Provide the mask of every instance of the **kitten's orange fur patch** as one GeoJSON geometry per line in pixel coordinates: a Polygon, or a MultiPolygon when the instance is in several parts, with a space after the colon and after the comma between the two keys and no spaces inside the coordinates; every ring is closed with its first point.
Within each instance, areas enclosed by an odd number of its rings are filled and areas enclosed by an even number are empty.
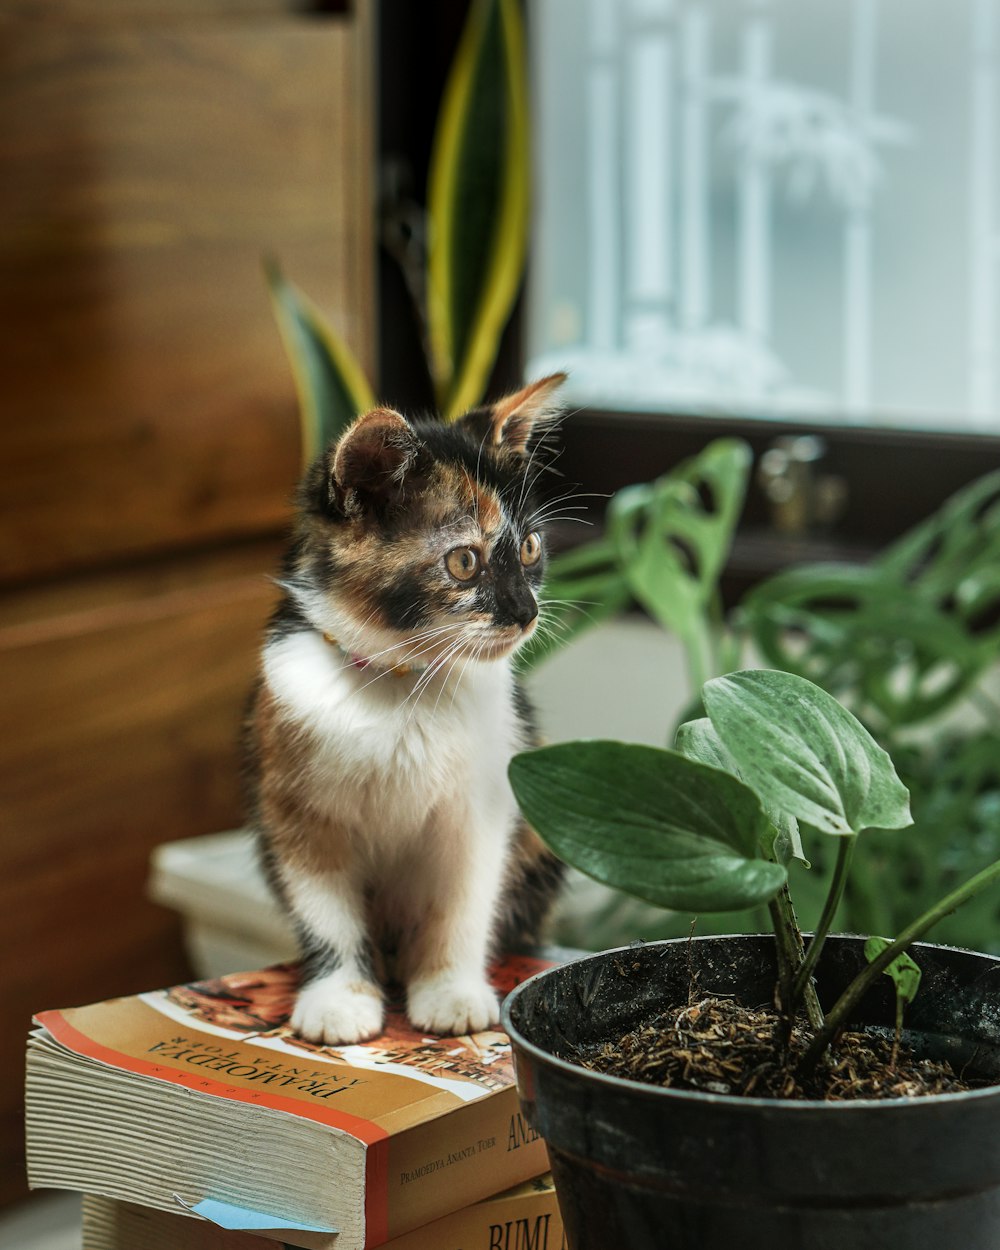
{"type": "Polygon", "coordinates": [[[265,685],[260,691],[256,708],[257,742],[261,780],[258,799],[261,815],[266,822],[275,851],[283,861],[298,870],[316,874],[342,871],[350,861],[350,848],[347,833],[328,818],[306,808],[301,779],[310,762],[312,749],[308,740],[294,722],[283,716],[272,694],[265,685]]]}
{"type": "Polygon", "coordinates": [[[566,379],[566,374],[558,373],[539,380],[497,401],[493,406],[494,445],[505,445],[519,454],[523,454],[534,427],[555,412],[553,400],[555,393],[566,379]]]}
{"type": "Polygon", "coordinates": [[[382,997],[380,988],[368,981],[358,981],[349,982],[344,988],[347,993],[363,995],[378,999],[382,997]]]}

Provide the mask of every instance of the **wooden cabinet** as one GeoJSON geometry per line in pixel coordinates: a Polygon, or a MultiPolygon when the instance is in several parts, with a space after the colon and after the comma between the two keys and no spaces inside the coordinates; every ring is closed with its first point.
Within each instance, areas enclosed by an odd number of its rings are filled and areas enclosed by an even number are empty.
{"type": "Polygon", "coordinates": [[[45,0],[14,2],[0,20],[0,600],[0,1202],[22,1195],[21,1054],[32,1011],[148,988],[185,975],[176,920],[144,899],[147,856],[156,843],[226,827],[240,821],[237,734],[261,628],[274,596],[271,583],[299,461],[299,437],[291,377],[269,307],[260,261],[269,253],[318,301],[371,370],[373,361],[372,40],[367,5],[311,16],[277,0],[45,0]]]}

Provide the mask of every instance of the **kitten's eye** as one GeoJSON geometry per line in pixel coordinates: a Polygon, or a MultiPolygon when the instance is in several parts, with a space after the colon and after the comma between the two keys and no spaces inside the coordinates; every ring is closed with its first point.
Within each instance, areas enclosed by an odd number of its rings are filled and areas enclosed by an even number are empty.
{"type": "Polygon", "coordinates": [[[445,558],[446,567],[453,578],[461,582],[468,582],[474,579],[480,571],[481,563],[478,552],[472,547],[460,547],[449,552],[445,558]]]}
{"type": "Polygon", "coordinates": [[[520,558],[523,565],[530,566],[538,562],[541,555],[541,541],[538,533],[532,532],[526,537],[522,543],[520,553],[520,558]]]}

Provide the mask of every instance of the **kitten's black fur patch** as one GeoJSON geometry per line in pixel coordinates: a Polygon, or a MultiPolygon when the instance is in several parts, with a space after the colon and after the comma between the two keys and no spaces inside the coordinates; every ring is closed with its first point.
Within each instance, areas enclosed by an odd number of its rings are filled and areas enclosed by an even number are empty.
{"type": "Polygon", "coordinates": [[[428,622],[431,606],[430,597],[418,577],[411,574],[402,574],[393,584],[378,593],[376,597],[386,623],[395,628],[408,630],[417,629],[428,622]]]}

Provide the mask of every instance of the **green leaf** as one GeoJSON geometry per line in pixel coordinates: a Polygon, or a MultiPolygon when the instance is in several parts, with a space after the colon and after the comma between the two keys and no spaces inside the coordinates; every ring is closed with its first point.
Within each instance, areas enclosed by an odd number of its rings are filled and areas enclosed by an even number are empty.
{"type": "Polygon", "coordinates": [[[667,750],[609,741],[585,741],[560,744],[515,756],[509,768],[510,782],[526,819],[561,859],[597,880],[664,907],[693,911],[733,911],[771,899],[786,879],[784,867],[756,858],[758,844],[767,822],[756,795],[734,777],[667,750]]]}
{"type": "Polygon", "coordinates": [[[916,593],[928,599],[951,602],[960,616],[966,617],[971,605],[974,612],[985,608],[977,582],[983,573],[996,591],[996,580],[988,577],[1000,560],[1000,471],[993,471],[950,496],[938,511],[916,526],[886,550],[876,561],[877,572],[903,584],[911,585],[916,593]]]}
{"type": "MultiPolygon", "coordinates": [[[[723,744],[711,721],[706,717],[683,723],[676,733],[675,748],[687,757],[729,773],[745,782],[736,761],[723,744]]],[[[803,851],[797,820],[764,801],[763,805],[770,827],[764,838],[765,851],[779,863],[787,864],[790,859],[796,859],[809,867],[803,851]]]]}
{"type": "Polygon", "coordinates": [[[726,562],[734,529],[742,508],[752,456],[748,445],[739,440],[719,439],[709,444],[704,451],[652,484],[630,487],[618,492],[609,507],[608,529],[618,548],[622,570],[636,598],[658,622],[688,641],[705,633],[707,615],[717,595],[718,580],[726,562]]]}
{"type": "Polygon", "coordinates": [[[432,371],[440,407],[447,418],[455,418],[481,400],[522,276],[527,243],[530,158],[528,135],[524,38],[518,0],[474,0],[446,84],[431,156],[429,191],[428,316],[432,371]]]}
{"type": "Polygon", "coordinates": [[[675,739],[675,748],[688,758],[722,770],[740,778],[740,772],[735,760],[723,744],[711,722],[707,717],[685,722],[678,728],[675,739]]]}
{"type": "MultiPolygon", "coordinates": [[[[921,969],[909,955],[904,952],[897,956],[883,971],[893,981],[896,993],[897,1003],[901,1005],[912,1003],[919,989],[921,978],[921,969]]],[[[865,957],[870,963],[887,948],[891,945],[891,940],[874,936],[866,940],[864,948],[865,957]]]]}
{"type": "Polygon", "coordinates": [[[735,759],[741,773],[765,802],[829,834],[856,834],[869,827],[892,829],[910,826],[909,797],[888,756],[854,716],[814,683],[792,674],[770,670],[737,672],[708,682],[702,691],[706,710],[722,742],[735,759]]]}
{"type": "Polygon", "coordinates": [[[265,268],[272,304],[292,370],[299,402],[303,464],[309,464],[322,449],[345,429],[357,415],[375,406],[375,398],[362,368],[346,342],[336,334],[315,305],[282,275],[276,264],[267,261],[265,268]]]}
{"type": "Polygon", "coordinates": [[[883,569],[819,564],[784,571],[749,593],[738,613],[752,635],[756,648],[767,663],[808,678],[852,705],[859,714],[892,727],[920,721],[938,713],[968,691],[995,655],[995,644],[968,633],[961,620],[915,592],[913,585],[896,582],[883,569]]]}

